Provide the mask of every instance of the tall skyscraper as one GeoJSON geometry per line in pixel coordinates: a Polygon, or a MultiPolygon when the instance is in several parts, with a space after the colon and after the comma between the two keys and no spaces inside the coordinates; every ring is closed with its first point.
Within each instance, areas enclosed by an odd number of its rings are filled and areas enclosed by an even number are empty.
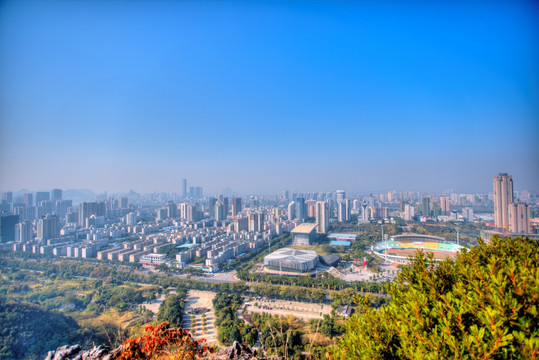
{"type": "Polygon", "coordinates": [[[0,243],[11,242],[15,241],[15,233],[16,225],[19,221],[19,215],[0,215],[0,243]]]}
{"type": "Polygon", "coordinates": [[[209,217],[215,219],[215,206],[217,202],[217,198],[213,197],[209,197],[208,200],[208,213],[209,217]]]}
{"type": "Polygon", "coordinates": [[[16,232],[15,241],[22,243],[26,243],[32,240],[33,240],[33,227],[32,223],[27,221],[23,221],[23,222],[16,224],[16,232]]]}
{"type": "Polygon", "coordinates": [[[318,225],[317,231],[320,233],[327,233],[329,226],[329,208],[326,202],[324,201],[317,201],[316,204],[316,222],[318,225]]]}
{"type": "Polygon", "coordinates": [[[288,208],[288,219],[291,220],[295,219],[296,218],[295,201],[294,203],[293,201],[289,203],[288,208]]]}
{"type": "Polygon", "coordinates": [[[422,215],[428,217],[430,216],[430,198],[428,197],[423,197],[422,200],[421,207],[422,215]]]}
{"type": "Polygon", "coordinates": [[[509,204],[513,203],[514,199],[513,194],[513,184],[512,177],[506,173],[501,173],[497,176],[494,176],[493,184],[494,196],[494,212],[495,226],[499,228],[507,228],[509,225],[509,217],[508,208],[509,204]]]}
{"type": "Polygon", "coordinates": [[[305,200],[303,197],[300,197],[296,198],[295,211],[296,209],[296,219],[301,220],[299,221],[304,221],[306,217],[306,211],[305,200]]]}
{"type": "Polygon", "coordinates": [[[233,198],[232,205],[232,214],[233,216],[237,216],[242,210],[242,203],[241,198],[233,198]]]}
{"type": "Polygon", "coordinates": [[[2,200],[8,202],[13,202],[13,192],[9,191],[8,192],[4,192],[2,195],[2,200]]]}
{"type": "Polygon", "coordinates": [[[344,201],[345,197],[346,197],[345,195],[345,191],[343,190],[337,190],[336,193],[337,198],[337,202],[341,202],[344,201]]]}
{"type": "Polygon", "coordinates": [[[214,209],[215,208],[214,212],[215,218],[217,221],[221,221],[226,219],[225,207],[223,202],[221,201],[216,202],[214,209]]]}
{"type": "Polygon", "coordinates": [[[24,202],[26,207],[30,207],[33,206],[33,194],[31,193],[25,193],[24,196],[24,202]]]}
{"type": "Polygon", "coordinates": [[[446,215],[450,212],[449,197],[440,197],[440,205],[442,214],[446,215]]]}
{"type": "Polygon", "coordinates": [[[529,212],[528,205],[522,202],[516,202],[508,205],[508,210],[509,232],[514,233],[529,233],[530,229],[529,212]]]}
{"type": "Polygon", "coordinates": [[[43,242],[49,239],[55,238],[59,236],[60,232],[59,218],[55,215],[47,215],[38,221],[37,228],[37,237],[43,242]]]}
{"type": "Polygon", "coordinates": [[[57,201],[62,200],[63,191],[60,189],[55,189],[51,190],[51,200],[54,204],[57,201]]]}
{"type": "Polygon", "coordinates": [[[37,192],[36,195],[36,205],[38,205],[43,201],[49,201],[50,199],[50,193],[48,192],[37,192]]]}
{"type": "Polygon", "coordinates": [[[186,198],[187,196],[187,181],[188,180],[184,179],[182,181],[182,198],[186,198]]]}

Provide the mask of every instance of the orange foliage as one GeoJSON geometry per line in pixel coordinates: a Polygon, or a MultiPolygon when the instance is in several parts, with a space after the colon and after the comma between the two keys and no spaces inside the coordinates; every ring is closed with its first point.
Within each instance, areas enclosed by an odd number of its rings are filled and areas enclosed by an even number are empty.
{"type": "Polygon", "coordinates": [[[200,359],[207,353],[213,353],[213,348],[204,346],[205,339],[194,340],[189,332],[181,328],[171,328],[169,323],[165,322],[156,327],[150,325],[144,329],[148,335],[127,340],[123,344],[123,350],[117,359],[122,360],[146,359],[151,360],[164,359],[185,360],[191,360],[200,359]]]}

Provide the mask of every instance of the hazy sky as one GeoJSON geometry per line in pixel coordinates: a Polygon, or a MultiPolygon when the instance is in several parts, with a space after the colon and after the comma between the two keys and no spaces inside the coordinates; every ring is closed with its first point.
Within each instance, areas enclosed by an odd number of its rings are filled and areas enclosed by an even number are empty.
{"type": "Polygon", "coordinates": [[[533,1],[362,2],[306,1],[6,1],[0,1],[0,190],[67,188],[89,188],[95,191],[180,191],[181,178],[188,178],[188,185],[202,185],[207,193],[218,192],[227,186],[240,193],[267,193],[285,190],[328,191],[342,188],[350,192],[401,190],[432,191],[492,191],[492,177],[501,171],[512,174],[516,190],[539,190],[539,6],[533,1]]]}

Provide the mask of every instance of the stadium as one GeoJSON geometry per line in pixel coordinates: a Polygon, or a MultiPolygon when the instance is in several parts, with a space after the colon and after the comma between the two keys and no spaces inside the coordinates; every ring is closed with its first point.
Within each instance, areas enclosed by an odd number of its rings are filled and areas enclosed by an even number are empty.
{"type": "Polygon", "coordinates": [[[299,250],[288,248],[282,248],[264,257],[264,264],[267,270],[274,271],[296,273],[303,273],[308,272],[314,269],[318,262],[318,257],[315,251],[309,250],[299,250]]]}
{"type": "Polygon", "coordinates": [[[414,234],[395,235],[388,240],[376,244],[373,248],[373,253],[387,261],[394,262],[405,263],[409,263],[409,258],[415,256],[418,249],[426,253],[432,253],[434,260],[440,261],[449,258],[455,258],[457,254],[463,247],[451,242],[447,242],[444,238],[433,236],[414,234]]]}

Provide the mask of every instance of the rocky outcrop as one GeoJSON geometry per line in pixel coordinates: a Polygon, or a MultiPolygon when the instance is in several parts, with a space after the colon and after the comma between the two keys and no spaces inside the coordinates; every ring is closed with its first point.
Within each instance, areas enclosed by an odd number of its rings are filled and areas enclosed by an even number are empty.
{"type": "Polygon", "coordinates": [[[237,341],[235,341],[232,346],[219,350],[217,353],[212,355],[211,358],[213,360],[247,360],[256,358],[256,351],[253,351],[248,347],[242,344],[237,341]]]}
{"type": "Polygon", "coordinates": [[[55,350],[49,352],[45,360],[111,360],[116,359],[120,352],[121,352],[121,348],[111,349],[110,347],[101,345],[93,348],[91,350],[83,351],[80,345],[71,345],[73,346],[66,345],[55,350]]]}

